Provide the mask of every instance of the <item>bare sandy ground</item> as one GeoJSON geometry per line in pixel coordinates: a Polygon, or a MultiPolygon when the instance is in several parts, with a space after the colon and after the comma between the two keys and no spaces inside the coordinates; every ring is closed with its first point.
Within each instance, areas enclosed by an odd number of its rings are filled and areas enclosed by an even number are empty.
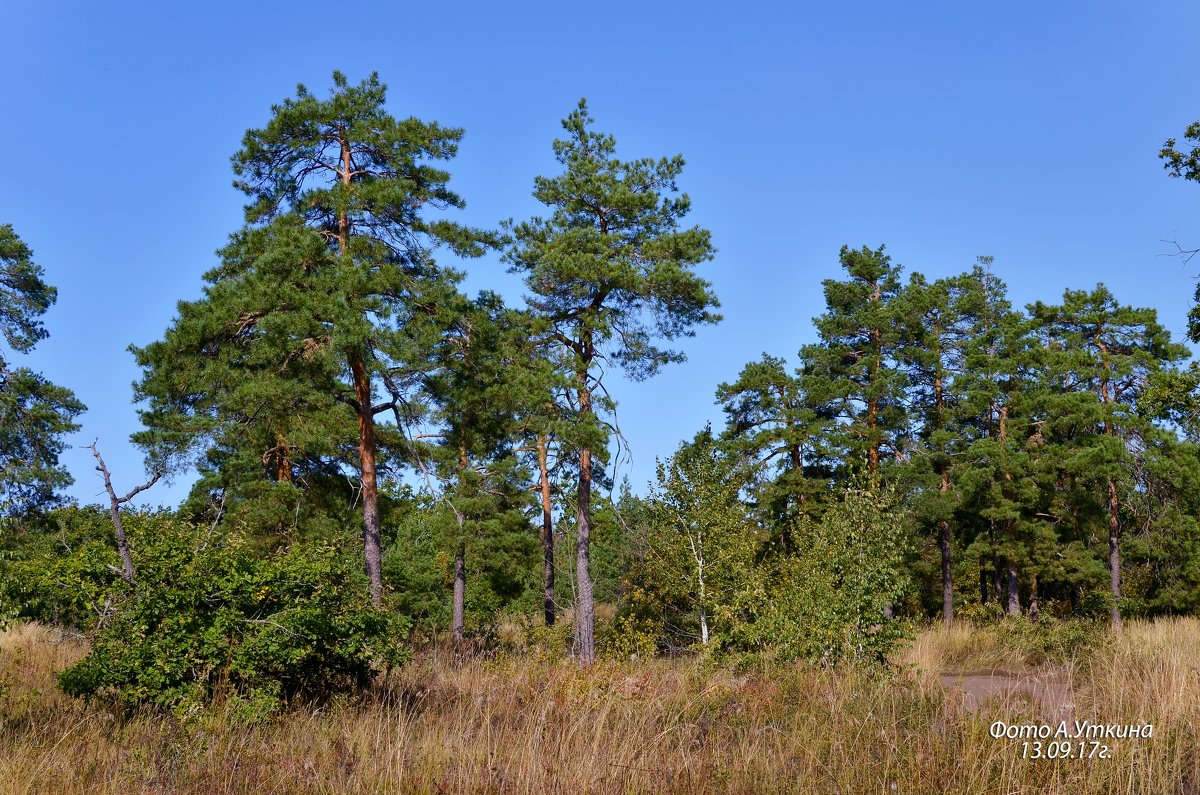
{"type": "Polygon", "coordinates": [[[943,674],[938,677],[942,685],[960,696],[962,705],[969,711],[975,711],[982,705],[994,699],[1009,702],[1014,699],[1030,701],[1040,706],[1044,719],[1056,721],[1073,719],[1074,711],[1073,696],[1068,678],[1062,671],[1048,671],[1036,673],[1016,674],[999,672],[985,673],[943,674]]]}

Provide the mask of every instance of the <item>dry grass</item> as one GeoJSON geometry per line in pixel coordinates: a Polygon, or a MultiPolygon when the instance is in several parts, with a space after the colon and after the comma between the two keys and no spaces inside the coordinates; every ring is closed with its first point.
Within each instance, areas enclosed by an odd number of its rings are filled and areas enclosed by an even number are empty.
{"type": "MultiPolygon", "coordinates": [[[[1015,724],[1045,720],[1036,702],[1017,694],[990,699],[972,713],[921,670],[911,667],[892,677],[791,668],[744,676],[687,662],[603,664],[582,672],[569,662],[532,656],[460,664],[427,654],[364,697],[316,710],[297,707],[274,719],[247,726],[219,710],[183,721],[154,714],[122,715],[72,702],[54,689],[53,674],[83,651],[46,628],[27,625],[0,636],[0,793],[691,793],[714,792],[753,793],[1189,793],[1200,787],[1200,681],[1200,621],[1178,620],[1133,626],[1072,669],[1076,717],[1116,723],[1155,723],[1152,739],[1114,740],[1111,760],[1023,760],[1021,740],[993,739],[987,729],[995,719],[1015,724]]],[[[972,630],[922,632],[907,660],[941,665],[956,655],[971,660],[972,630]]],[[[977,639],[980,650],[991,642],[985,635],[977,639]]]]}

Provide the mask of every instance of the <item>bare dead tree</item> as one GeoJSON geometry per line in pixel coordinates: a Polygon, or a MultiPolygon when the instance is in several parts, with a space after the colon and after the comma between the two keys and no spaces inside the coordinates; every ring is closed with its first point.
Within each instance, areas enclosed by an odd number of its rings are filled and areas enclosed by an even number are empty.
{"type": "Polygon", "coordinates": [[[154,485],[164,473],[157,468],[149,481],[134,488],[122,497],[118,497],[111,482],[111,475],[97,447],[96,440],[89,446],[98,463],[96,470],[101,473],[110,502],[110,514],[113,522],[118,548],[122,561],[122,569],[110,567],[129,583],[134,584],[135,574],[129,546],[120,514],[120,506],[154,485]]]}

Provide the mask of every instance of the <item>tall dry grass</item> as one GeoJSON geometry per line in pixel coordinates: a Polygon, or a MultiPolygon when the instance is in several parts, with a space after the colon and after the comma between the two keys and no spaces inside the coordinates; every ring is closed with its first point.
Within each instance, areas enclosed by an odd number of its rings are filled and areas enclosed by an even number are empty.
{"type": "MultiPolygon", "coordinates": [[[[1154,722],[1152,739],[1115,741],[1112,760],[1023,760],[1020,740],[992,739],[987,729],[995,719],[1017,724],[1047,719],[1038,703],[1019,694],[995,697],[969,712],[929,674],[911,665],[890,677],[793,667],[743,675],[693,662],[604,663],[584,672],[567,660],[531,655],[462,663],[444,656],[425,654],[362,697],[311,709],[297,705],[281,716],[250,723],[245,709],[217,708],[183,720],[149,713],[126,715],[68,700],[54,688],[53,673],[83,653],[81,646],[45,628],[28,625],[0,635],[0,793],[707,793],[1175,793],[1196,792],[1198,785],[1200,623],[1192,619],[1133,625],[1072,668],[1076,714],[1108,722],[1154,722]]],[[[922,632],[908,661],[969,657],[972,630],[922,632]]]]}

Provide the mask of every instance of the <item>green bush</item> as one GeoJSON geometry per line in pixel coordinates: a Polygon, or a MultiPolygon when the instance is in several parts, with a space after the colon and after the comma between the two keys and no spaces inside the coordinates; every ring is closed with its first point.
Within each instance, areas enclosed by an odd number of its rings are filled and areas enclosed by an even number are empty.
{"type": "Polygon", "coordinates": [[[647,659],[652,658],[658,651],[658,639],[661,631],[655,622],[630,614],[617,614],[613,620],[602,625],[599,640],[600,651],[603,656],[623,660],[628,660],[640,658],[647,659]]]}
{"type": "Polygon", "coordinates": [[[1036,665],[1046,662],[1060,663],[1083,656],[1102,646],[1107,640],[1106,622],[1094,620],[1042,618],[1034,622],[1024,617],[1015,616],[1006,618],[995,626],[999,635],[999,642],[1003,646],[1023,652],[1028,663],[1036,665]]]}
{"type": "MultiPolygon", "coordinates": [[[[0,612],[11,613],[17,618],[85,630],[92,628],[105,610],[105,606],[126,592],[115,568],[120,565],[111,522],[106,512],[97,506],[78,507],[70,506],[14,519],[0,519],[0,612]]],[[[170,527],[171,520],[166,514],[157,512],[130,512],[124,517],[129,530],[144,535],[154,535],[170,527]]]]}
{"type": "Polygon", "coordinates": [[[806,525],[797,532],[797,554],[780,561],[761,614],[748,633],[769,654],[779,660],[805,659],[829,666],[843,661],[883,665],[901,640],[911,634],[906,622],[885,618],[885,609],[898,603],[909,587],[902,569],[906,548],[902,516],[890,491],[874,485],[847,489],[842,500],[830,508],[820,521],[806,525]]]}
{"type": "Polygon", "coordinates": [[[132,538],[138,583],[97,632],[89,655],[59,675],[64,692],[78,696],[109,696],[127,705],[146,704],[188,712],[212,699],[236,698],[236,703],[250,705],[254,714],[293,697],[319,699],[366,684],[381,666],[401,662],[400,638],[408,627],[395,613],[371,608],[365,582],[352,547],[327,541],[299,543],[264,555],[236,536],[215,538],[207,529],[178,524],[169,532],[132,538]]]}

